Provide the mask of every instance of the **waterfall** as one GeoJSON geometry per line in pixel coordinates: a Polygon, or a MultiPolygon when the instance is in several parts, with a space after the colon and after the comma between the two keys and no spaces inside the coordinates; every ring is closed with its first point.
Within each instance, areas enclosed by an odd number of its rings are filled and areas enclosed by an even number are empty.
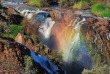
{"type": "Polygon", "coordinates": [[[108,40],[110,40],[110,33],[108,31],[106,34],[108,40]]]}
{"type": "Polygon", "coordinates": [[[65,27],[64,28],[61,32],[59,31],[56,36],[57,40],[58,48],[59,52],[60,52],[64,53],[62,54],[63,58],[63,60],[65,63],[69,63],[70,64],[74,62],[80,62],[80,63],[83,67],[90,68],[91,68],[90,62],[91,64],[90,60],[91,60],[87,53],[87,50],[81,37],[82,37],[80,33],[80,29],[81,25],[85,23],[86,21],[85,17],[84,19],[83,17],[82,20],[79,18],[75,18],[77,19],[73,19],[70,23],[71,24],[69,24],[65,27]]]}
{"type": "MultiPolygon", "coordinates": [[[[55,36],[56,44],[57,44],[57,48],[59,53],[63,53],[62,56],[64,58],[62,58],[65,63],[69,63],[70,64],[74,62],[79,62],[83,67],[87,68],[91,68],[91,59],[88,55],[87,50],[81,37],[82,37],[80,33],[81,33],[80,30],[81,25],[85,23],[86,21],[86,19],[84,18],[80,19],[78,16],[76,19],[71,20],[71,22],[66,26],[62,25],[58,27],[60,27],[65,26],[59,30],[58,31],[54,36],[55,36]]],[[[53,19],[50,18],[46,18],[44,22],[43,21],[39,27],[39,31],[42,35],[44,40],[41,41],[45,41],[43,43],[48,45],[48,42],[50,42],[49,39],[51,36],[51,30],[53,29],[54,25],[55,22],[51,20],[53,19]]],[[[54,29],[57,30],[58,26],[57,28],[54,29]]]]}
{"type": "MultiPolygon", "coordinates": [[[[84,18],[80,19],[78,16],[76,19],[71,20],[71,21],[66,27],[60,28],[62,29],[60,32],[60,30],[55,34],[56,42],[59,54],[60,53],[64,53],[62,54],[63,58],[62,58],[65,63],[71,63],[75,61],[77,62],[77,61],[81,63],[83,67],[84,66],[87,66],[85,67],[89,68],[91,67],[90,62],[91,59],[90,58],[87,53],[87,50],[81,37],[80,30],[81,25],[85,23],[86,21],[86,19],[84,18]]],[[[46,42],[42,42],[45,44],[47,42],[47,43],[51,41],[45,41],[47,40],[45,39],[49,40],[49,39],[51,35],[51,31],[54,26],[55,22],[53,21],[52,20],[49,16],[48,18],[46,18],[42,23],[41,21],[41,25],[39,27],[39,31],[45,40],[42,40],[46,42]]],[[[58,27],[64,26],[62,25],[58,27]]],[[[58,28],[54,29],[57,30],[57,29],[58,28]]]]}
{"type": "MultiPolygon", "coordinates": [[[[61,41],[59,48],[59,50],[63,52],[63,59],[64,61],[69,63],[73,61],[73,57],[75,60],[75,56],[77,56],[73,54],[77,54],[73,52],[77,52],[78,49],[78,52],[81,46],[80,32],[80,28],[81,24],[82,24],[86,21],[84,17],[79,23],[78,20],[79,22],[79,18],[78,18],[74,21],[73,19],[70,23],[61,34],[61,37],[63,38],[60,39],[61,41]],[[71,32],[70,30],[71,28],[71,32]]],[[[81,52],[82,51],[85,51],[85,48],[84,50],[82,46],[81,52]]]]}
{"type": "MultiPolygon", "coordinates": [[[[94,37],[95,49],[95,54],[93,60],[93,62],[95,62],[97,54],[97,41],[98,39],[95,27],[94,25],[93,28],[95,32],[96,33],[94,37]]],[[[102,49],[101,48],[101,50],[102,50],[102,49]]]]}
{"type": "Polygon", "coordinates": [[[50,37],[50,33],[53,26],[55,22],[53,21],[52,20],[49,16],[47,19],[46,17],[46,20],[42,23],[41,24],[39,27],[39,31],[44,37],[44,38],[48,39],[50,37]]]}

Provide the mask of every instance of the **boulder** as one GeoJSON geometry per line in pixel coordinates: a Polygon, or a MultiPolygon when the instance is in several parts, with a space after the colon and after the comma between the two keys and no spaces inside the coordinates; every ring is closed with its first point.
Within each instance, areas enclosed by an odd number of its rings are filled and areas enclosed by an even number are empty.
{"type": "Polygon", "coordinates": [[[9,7],[7,7],[8,9],[8,15],[16,14],[16,12],[13,8],[9,7]]]}
{"type": "Polygon", "coordinates": [[[20,43],[25,44],[25,40],[24,36],[20,33],[19,32],[15,38],[16,41],[20,43]]]}
{"type": "Polygon", "coordinates": [[[33,49],[34,44],[32,39],[28,39],[26,42],[26,46],[30,49],[33,49]]]}

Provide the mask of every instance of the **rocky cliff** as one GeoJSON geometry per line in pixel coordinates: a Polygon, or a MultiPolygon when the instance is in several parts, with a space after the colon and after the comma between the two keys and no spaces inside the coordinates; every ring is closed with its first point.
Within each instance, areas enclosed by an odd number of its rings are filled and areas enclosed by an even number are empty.
{"type": "MultiPolygon", "coordinates": [[[[54,51],[49,49],[47,46],[42,44],[38,39],[38,33],[36,29],[36,26],[40,26],[33,24],[33,26],[30,22],[26,22],[29,20],[23,20],[24,22],[21,23],[22,19],[24,19],[20,16],[21,18],[19,22],[19,24],[25,27],[25,29],[24,31],[20,31],[15,38],[15,40],[11,38],[7,37],[0,37],[0,51],[2,55],[4,53],[6,56],[7,54],[5,53],[9,52],[13,53],[17,56],[13,57],[18,59],[15,60],[20,61],[20,63],[24,62],[23,57],[25,55],[26,55],[30,56],[30,52],[29,49],[30,49],[38,54],[38,55],[45,56],[49,59],[51,59],[52,62],[57,65],[62,65],[58,63],[60,62],[61,63],[63,59],[63,63],[69,63],[72,61],[71,67],[69,66],[65,66],[67,70],[68,69],[67,73],[68,72],[72,69],[74,73],[79,73],[80,70],[80,74],[83,69],[84,68],[90,69],[94,67],[93,66],[100,64],[110,64],[110,20],[105,18],[87,17],[82,16],[78,14],[76,14],[72,11],[71,10],[59,9],[56,8],[51,11],[50,11],[50,15],[53,21],[54,19],[55,23],[52,28],[51,31],[51,36],[54,36],[54,41],[52,42],[56,42],[54,44],[56,43],[56,47],[58,50],[61,49],[60,51],[64,51],[64,53],[63,54],[59,54],[54,51]],[[21,45],[20,43],[27,45],[25,46],[21,45]],[[65,55],[64,56],[65,52],[68,52],[65,54],[69,54],[70,55],[65,55]],[[5,52],[3,51],[6,50],[5,52]],[[75,59],[75,62],[73,62],[74,61],[75,59]],[[19,41],[17,42],[15,41],[19,41]],[[65,59],[66,57],[66,61],[65,59]],[[73,66],[74,64],[74,68],[73,66]],[[72,53],[73,52],[75,53],[72,53]],[[59,55],[56,55],[57,54],[59,55]],[[72,57],[72,60],[71,59],[72,57]],[[79,67],[76,67],[77,66],[79,67]]],[[[1,19],[4,21],[9,23],[9,25],[14,23],[17,21],[17,17],[16,14],[11,14],[7,15],[9,17],[10,15],[13,19],[9,19],[3,16],[1,16],[1,19]],[[14,22],[10,22],[10,20],[11,20],[14,22]],[[15,16],[11,16],[13,15],[15,16]],[[15,20],[16,20],[15,22],[14,21],[15,20]]],[[[41,72],[45,69],[43,67],[37,66],[39,70],[39,72],[41,72]]],[[[1,30],[0,34],[4,33],[5,31],[6,30],[1,30]]],[[[17,68],[19,67],[19,70],[21,70],[21,66],[18,66],[17,68]]],[[[41,9],[44,10],[51,10],[52,9],[41,9]]],[[[3,29],[9,29],[7,27],[3,29]]],[[[45,73],[47,73],[47,71],[42,72],[45,73]]],[[[9,8],[8,9],[10,9],[9,11],[13,9],[9,8]]],[[[63,70],[60,71],[63,73],[65,73],[61,71],[63,70]]],[[[51,41],[50,44],[52,44],[51,41]]],[[[9,57],[11,55],[10,53],[9,57]]],[[[6,9],[7,11],[7,8],[5,8],[6,9]]],[[[16,24],[18,24],[17,22],[16,24]]],[[[51,38],[50,40],[52,40],[51,38]]],[[[8,70],[7,68],[6,70],[8,70]]],[[[14,10],[13,11],[14,13],[14,10]]],[[[3,64],[3,61],[2,62],[3,64]]]]}
{"type": "MultiPolygon", "coordinates": [[[[51,33],[54,37],[55,35],[55,43],[57,43],[57,47],[59,47],[63,46],[63,43],[60,43],[64,36],[65,38],[64,42],[66,41],[65,47],[68,43],[68,42],[71,43],[72,41],[71,39],[71,41],[67,40],[66,39],[71,38],[74,38],[75,37],[74,36],[77,32],[76,33],[78,25],[81,25],[80,30],[80,42],[84,43],[84,48],[86,48],[87,52],[86,50],[87,55],[89,55],[91,59],[88,65],[90,66],[90,62],[92,64],[92,68],[93,67],[97,65],[104,64],[110,64],[110,20],[106,18],[96,17],[88,17],[82,16],[78,14],[73,14],[75,13],[69,10],[56,9],[52,12],[50,12],[51,17],[52,17],[55,22],[55,23],[52,29],[51,33]],[[77,24],[77,28],[76,26],[75,24],[77,24]],[[70,36],[73,35],[73,37],[70,36]],[[84,19],[84,23],[83,21],[84,19]],[[72,30],[73,28],[73,32],[72,30]],[[71,34],[72,33],[74,34],[71,34]]],[[[87,64],[86,62],[86,67],[82,66],[85,68],[87,68],[87,64]]],[[[77,52],[79,52],[78,50],[76,53],[78,54],[77,52]]],[[[87,60],[86,58],[85,56],[85,60],[87,60]]],[[[72,45],[70,44],[69,44],[70,46],[72,45]]],[[[79,55],[83,53],[81,52],[81,53],[79,55]]],[[[73,40],[74,43],[74,39],[73,39],[73,40]]],[[[79,41],[78,39],[77,42],[79,41]]],[[[63,48],[64,49],[67,47],[63,48]]],[[[74,51],[74,49],[72,50],[74,51]]],[[[84,50],[80,50],[82,51],[84,50]]],[[[69,52],[69,49],[68,50],[69,52]]],[[[74,55],[75,53],[73,54],[74,55]]]]}
{"type": "MultiPolygon", "coordinates": [[[[51,51],[50,50],[47,46],[42,44],[38,39],[38,35],[33,29],[36,27],[28,27],[30,26],[26,24],[29,24],[30,24],[30,22],[26,23],[22,23],[20,22],[23,21],[23,17],[15,13],[14,15],[15,10],[11,8],[1,7],[1,14],[0,18],[1,16],[0,27],[0,60],[1,58],[0,65],[1,63],[0,69],[0,73],[7,73],[11,74],[13,72],[14,74],[19,73],[23,74],[26,73],[39,73],[43,74],[46,73],[50,73],[46,71],[46,68],[47,70],[51,69],[51,67],[56,67],[57,70],[56,72],[60,73],[64,73],[64,72],[61,68],[61,66],[59,66],[57,67],[56,65],[60,65],[59,63],[60,62],[55,59],[57,59],[55,54],[55,51],[54,53],[51,51]],[[15,30],[12,31],[13,28],[9,27],[11,25],[14,24],[14,26],[24,26],[25,28],[26,29],[16,32],[18,34],[14,37],[16,38],[12,38],[13,34],[12,37],[10,34],[14,32],[15,30]],[[40,63],[36,62],[35,61],[31,56],[32,55],[32,51],[36,53],[36,58],[37,57],[41,58],[40,63]],[[51,66],[53,62],[54,65],[55,63],[55,65],[56,66],[51,66]],[[43,63],[45,63],[46,66],[44,66],[43,66],[44,64],[42,64],[43,63]],[[13,12],[8,12],[8,11],[12,11],[13,12]],[[47,66],[49,69],[47,69],[46,67],[47,66]],[[45,56],[47,57],[42,57],[45,56]],[[22,25],[24,24],[26,25],[22,25]],[[41,66],[41,64],[43,65],[41,66]],[[48,60],[49,59],[51,60],[48,60]]],[[[35,57],[35,56],[33,53],[34,57],[35,57]]]]}

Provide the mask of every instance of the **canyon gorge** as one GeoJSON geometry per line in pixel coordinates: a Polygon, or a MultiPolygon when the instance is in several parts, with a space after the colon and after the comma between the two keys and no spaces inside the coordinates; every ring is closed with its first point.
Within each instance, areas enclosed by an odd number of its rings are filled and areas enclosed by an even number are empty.
{"type": "MultiPolygon", "coordinates": [[[[8,50],[7,51],[8,55],[12,55],[8,53],[11,52],[16,52],[17,59],[23,63],[24,61],[22,57],[22,56],[27,55],[32,57],[33,58],[33,62],[36,67],[34,68],[38,67],[39,73],[44,74],[44,73],[55,74],[82,74],[83,70],[86,69],[90,70],[94,68],[97,65],[110,65],[110,18],[106,17],[99,17],[92,14],[89,9],[87,10],[74,10],[63,8],[55,7],[51,8],[47,7],[41,8],[29,6],[28,5],[23,3],[19,3],[3,2],[2,5],[1,9],[3,9],[4,13],[7,14],[5,17],[1,16],[0,17],[1,20],[6,21],[8,25],[11,24],[17,24],[25,27],[25,30],[23,30],[14,37],[16,38],[3,37],[2,35],[3,31],[1,28],[0,33],[0,52],[2,52],[7,49],[10,49],[8,50]],[[57,54],[59,54],[59,56],[52,56],[52,53],[57,54]],[[35,39],[34,37],[35,34],[35,39]]],[[[19,69],[22,74],[23,72],[20,65],[20,69],[19,69]]],[[[1,57],[6,57],[2,54],[0,54],[1,57]]],[[[109,71],[108,74],[110,73],[109,71]]]]}

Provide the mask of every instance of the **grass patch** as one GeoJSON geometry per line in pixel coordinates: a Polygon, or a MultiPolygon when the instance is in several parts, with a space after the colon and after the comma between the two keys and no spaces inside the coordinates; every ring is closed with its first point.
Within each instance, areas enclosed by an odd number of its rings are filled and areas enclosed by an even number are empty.
{"type": "Polygon", "coordinates": [[[16,36],[20,31],[26,29],[22,26],[14,25],[9,25],[9,27],[11,31],[10,33],[3,33],[2,36],[8,37],[15,38],[16,36]]]}
{"type": "Polygon", "coordinates": [[[61,3],[66,2],[68,2],[68,0],[60,0],[59,2],[61,3]]]}
{"type": "Polygon", "coordinates": [[[9,25],[10,29],[11,29],[13,37],[14,36],[16,36],[20,31],[26,29],[22,26],[14,25],[9,25]]]}
{"type": "Polygon", "coordinates": [[[99,16],[106,17],[110,17],[110,10],[109,6],[110,6],[109,4],[99,3],[100,4],[93,5],[91,8],[91,12],[96,15],[99,16]]]}
{"type": "Polygon", "coordinates": [[[41,1],[39,0],[29,0],[29,5],[40,7],[42,6],[41,1]]]}
{"type": "Polygon", "coordinates": [[[87,1],[81,1],[77,2],[77,3],[73,5],[73,9],[80,9],[85,8],[89,8],[91,3],[87,1]]]}
{"type": "Polygon", "coordinates": [[[92,6],[93,5],[97,3],[96,2],[99,0],[95,0],[91,1],[92,6]]]}
{"type": "Polygon", "coordinates": [[[82,3],[83,5],[83,1],[79,1],[78,3],[74,4],[73,8],[76,9],[81,9],[82,3]]]}

